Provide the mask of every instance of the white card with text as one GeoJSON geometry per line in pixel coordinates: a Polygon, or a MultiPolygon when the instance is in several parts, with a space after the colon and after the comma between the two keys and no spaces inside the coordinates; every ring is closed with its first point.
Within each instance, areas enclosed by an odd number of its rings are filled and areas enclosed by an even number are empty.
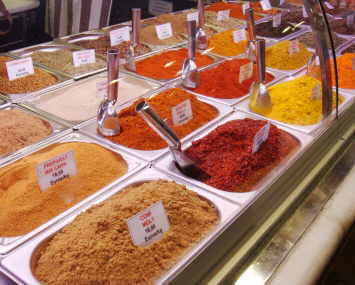
{"type": "Polygon", "coordinates": [[[173,125],[180,125],[184,124],[193,118],[191,103],[190,99],[188,99],[175,106],[171,109],[172,113],[173,125]]]}
{"type": "Polygon", "coordinates": [[[111,46],[115,46],[125,41],[130,41],[130,31],[128,26],[114,30],[110,31],[109,36],[110,34],[110,42],[111,46]]]}
{"type": "Polygon", "coordinates": [[[160,40],[164,40],[169,38],[172,37],[173,33],[172,26],[170,22],[167,23],[158,25],[155,26],[157,36],[160,40]]]}
{"type": "Polygon", "coordinates": [[[263,143],[268,139],[270,128],[270,122],[268,121],[255,135],[253,139],[252,152],[253,154],[257,152],[260,148],[263,143]]]}
{"type": "Polygon", "coordinates": [[[241,66],[240,65],[239,82],[241,84],[246,80],[250,79],[253,75],[253,63],[251,62],[246,64],[245,64],[241,66]]]}
{"type": "Polygon", "coordinates": [[[31,57],[28,57],[20,59],[6,62],[6,66],[9,80],[11,81],[20,78],[27,76],[34,73],[34,69],[32,59],[31,57]]]}
{"type": "Polygon", "coordinates": [[[73,51],[72,53],[73,59],[73,63],[75,67],[78,67],[82,65],[95,63],[96,61],[95,49],[88,49],[86,50],[73,51]]]}

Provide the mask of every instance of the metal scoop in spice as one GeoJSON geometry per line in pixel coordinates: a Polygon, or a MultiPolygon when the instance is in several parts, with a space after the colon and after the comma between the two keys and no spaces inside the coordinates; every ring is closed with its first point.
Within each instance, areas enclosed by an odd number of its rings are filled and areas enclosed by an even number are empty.
{"type": "Polygon", "coordinates": [[[250,109],[256,113],[263,114],[267,114],[271,112],[272,106],[271,99],[266,86],[264,84],[266,78],[265,53],[265,40],[259,38],[256,42],[256,53],[257,75],[257,79],[252,85],[250,91],[251,96],[249,105],[250,109]]]}
{"type": "Polygon", "coordinates": [[[141,9],[139,8],[133,8],[132,11],[132,37],[129,45],[127,50],[126,59],[127,63],[126,64],[126,68],[131,71],[135,72],[136,70],[135,57],[135,47],[139,45],[140,43],[140,31],[141,25],[140,27],[141,21],[141,9]]]}
{"type": "Polygon", "coordinates": [[[149,105],[146,101],[144,101],[137,104],[135,110],[160,137],[167,142],[170,151],[173,157],[175,164],[180,171],[187,176],[195,179],[200,177],[206,174],[199,168],[196,165],[191,159],[187,157],[181,149],[181,143],[179,139],[173,131],[159,116],[149,105]]]}
{"type": "Polygon", "coordinates": [[[107,95],[104,100],[99,107],[97,119],[98,125],[98,130],[102,135],[107,136],[112,136],[116,135],[120,133],[120,126],[115,109],[115,104],[117,100],[118,94],[118,87],[119,65],[119,49],[110,49],[107,53],[108,82],[107,91],[107,95]]]}
{"type": "Polygon", "coordinates": [[[204,7],[203,0],[198,0],[198,24],[199,22],[196,32],[196,36],[197,48],[201,50],[203,50],[207,49],[208,45],[207,37],[206,33],[203,29],[203,28],[205,24],[205,20],[204,7]]]}
{"type": "Polygon", "coordinates": [[[188,35],[189,39],[188,46],[188,57],[185,61],[182,68],[182,83],[184,87],[193,89],[198,87],[199,83],[199,78],[198,69],[195,61],[196,53],[196,21],[187,21],[188,35]]]}
{"type": "Polygon", "coordinates": [[[248,8],[245,12],[246,13],[247,23],[247,27],[249,38],[249,40],[247,50],[247,58],[255,63],[256,59],[256,54],[255,56],[256,50],[255,52],[256,46],[256,33],[254,16],[254,12],[252,8],[248,8]]]}

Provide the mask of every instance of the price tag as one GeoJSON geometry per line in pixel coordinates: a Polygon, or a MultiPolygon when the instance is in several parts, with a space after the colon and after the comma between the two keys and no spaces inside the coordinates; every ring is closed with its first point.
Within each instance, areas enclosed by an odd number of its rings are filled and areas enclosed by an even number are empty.
{"type": "Polygon", "coordinates": [[[170,226],[164,207],[161,201],[152,205],[144,210],[129,218],[127,221],[128,228],[134,245],[139,246],[147,246],[159,240],[163,237],[164,233],[168,231],[170,226]]]}
{"type": "Polygon", "coordinates": [[[242,10],[244,16],[246,12],[246,10],[250,8],[250,3],[248,2],[242,5],[242,10]]]}
{"type": "Polygon", "coordinates": [[[263,143],[268,139],[270,128],[270,122],[268,121],[255,135],[253,139],[252,152],[253,154],[257,152],[260,148],[263,143]]]}
{"type": "Polygon", "coordinates": [[[334,7],[328,2],[324,2],[324,3],[328,9],[334,9],[334,7]]]}
{"type": "Polygon", "coordinates": [[[251,62],[246,64],[245,64],[240,67],[239,79],[239,83],[241,84],[246,80],[250,79],[252,77],[253,73],[253,63],[251,62]]]}
{"type": "Polygon", "coordinates": [[[192,13],[188,13],[187,16],[187,21],[196,21],[196,24],[198,24],[199,20],[199,16],[198,12],[194,12],[192,13]]]}
{"type": "Polygon", "coordinates": [[[96,62],[95,51],[95,49],[87,49],[89,50],[85,50],[73,51],[72,53],[73,59],[73,63],[75,67],[78,67],[82,65],[94,63],[96,62]]]}
{"type": "Polygon", "coordinates": [[[156,32],[157,35],[160,40],[164,40],[169,38],[172,37],[173,33],[171,24],[170,22],[168,23],[157,25],[155,26],[156,32]]]}
{"type": "Polygon", "coordinates": [[[347,6],[347,5],[346,1],[340,1],[339,6],[339,8],[346,8],[347,6]]]}
{"type": "Polygon", "coordinates": [[[233,39],[235,43],[238,43],[242,41],[246,41],[246,33],[244,29],[239,30],[233,31],[233,39]]]}
{"type": "Polygon", "coordinates": [[[161,0],[149,0],[149,4],[148,9],[149,13],[155,16],[162,14],[169,13],[173,11],[173,2],[171,1],[172,2],[161,0]]]}
{"type": "Polygon", "coordinates": [[[106,98],[107,96],[107,81],[101,81],[96,83],[96,94],[97,98],[102,99],[102,100],[106,98]]]}
{"type": "Polygon", "coordinates": [[[26,58],[20,59],[6,62],[6,66],[9,80],[11,81],[20,78],[27,76],[34,73],[34,69],[32,60],[31,56],[26,58]]]}
{"type": "Polygon", "coordinates": [[[221,21],[228,20],[230,16],[230,10],[220,10],[222,11],[218,11],[217,14],[217,21],[221,21]]]}
{"type": "Polygon", "coordinates": [[[308,16],[308,15],[304,6],[302,8],[302,14],[303,18],[307,18],[308,16]]]}
{"type": "Polygon", "coordinates": [[[272,8],[270,3],[269,0],[262,0],[260,3],[262,8],[264,11],[271,10],[272,8]]]}
{"type": "Polygon", "coordinates": [[[184,124],[190,120],[191,120],[193,116],[192,112],[191,101],[188,99],[177,105],[172,108],[172,113],[173,125],[180,125],[184,124]]]}
{"type": "Polygon", "coordinates": [[[40,187],[41,191],[45,191],[49,187],[54,185],[60,181],[71,176],[75,176],[77,173],[77,169],[75,160],[74,155],[74,151],[71,151],[64,153],[53,158],[38,164],[36,171],[37,175],[38,183],[40,187]]]}
{"type": "Polygon", "coordinates": [[[299,46],[299,42],[296,38],[296,40],[291,40],[289,45],[289,49],[288,51],[290,56],[294,54],[299,52],[300,51],[299,46]]]}
{"type": "Polygon", "coordinates": [[[318,84],[312,89],[312,93],[311,98],[313,100],[320,100],[322,97],[321,89],[321,85],[319,84],[318,84]]]}
{"type": "Polygon", "coordinates": [[[282,16],[280,12],[279,14],[277,14],[273,16],[272,27],[275,28],[279,27],[281,24],[282,16]]]}
{"type": "Polygon", "coordinates": [[[114,46],[118,45],[123,42],[126,41],[130,41],[130,31],[128,26],[114,30],[110,31],[109,36],[110,34],[110,39],[111,47],[114,46]]]}
{"type": "Polygon", "coordinates": [[[346,23],[347,27],[352,27],[354,23],[354,14],[350,14],[352,15],[348,15],[346,18],[346,23]]]}

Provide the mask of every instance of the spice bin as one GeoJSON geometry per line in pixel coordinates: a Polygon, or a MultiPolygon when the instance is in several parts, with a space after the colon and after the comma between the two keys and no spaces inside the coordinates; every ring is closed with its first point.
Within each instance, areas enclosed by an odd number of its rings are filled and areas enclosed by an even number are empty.
{"type": "Polygon", "coordinates": [[[21,284],[40,284],[33,273],[36,260],[39,251],[53,235],[66,225],[70,223],[77,215],[95,205],[106,200],[113,195],[119,192],[130,185],[135,185],[158,179],[163,179],[184,185],[204,199],[210,201],[217,209],[219,216],[219,222],[204,238],[189,250],[165,273],[157,280],[156,284],[164,284],[168,283],[176,276],[219,236],[231,222],[237,218],[241,208],[238,203],[233,203],[206,191],[195,185],[182,180],[154,169],[147,169],[116,185],[81,207],[61,221],[55,224],[21,247],[16,250],[1,262],[2,269],[15,280],[21,284]]]}
{"type": "Polygon", "coordinates": [[[136,172],[147,166],[145,162],[125,153],[119,148],[115,146],[111,147],[103,144],[99,141],[89,137],[81,133],[69,130],[62,133],[62,136],[58,136],[50,138],[35,145],[32,148],[17,154],[10,159],[0,160],[0,165],[3,167],[10,165],[20,159],[21,159],[42,149],[57,143],[80,142],[98,145],[112,152],[120,155],[127,164],[127,170],[125,174],[109,184],[93,193],[88,196],[70,208],[59,214],[33,230],[24,235],[10,238],[4,237],[0,237],[0,256],[5,255],[17,247],[21,245],[38,234],[51,225],[56,223],[77,209],[82,207],[95,198],[96,198],[104,193],[112,186],[126,179],[136,172]]]}

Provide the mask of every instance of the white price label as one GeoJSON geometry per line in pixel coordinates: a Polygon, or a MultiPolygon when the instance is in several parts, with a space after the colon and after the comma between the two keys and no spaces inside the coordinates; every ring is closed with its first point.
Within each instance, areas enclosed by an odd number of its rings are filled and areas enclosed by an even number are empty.
{"type": "Polygon", "coordinates": [[[322,96],[321,90],[321,86],[322,85],[318,84],[312,89],[311,99],[314,100],[320,100],[322,96]]]}
{"type": "Polygon", "coordinates": [[[238,43],[242,41],[246,41],[246,33],[244,29],[239,30],[233,31],[233,39],[235,43],[238,43]]]}
{"type": "Polygon", "coordinates": [[[169,38],[172,37],[173,33],[172,27],[171,23],[166,23],[164,24],[156,25],[155,27],[157,36],[160,40],[164,40],[169,38]]]}
{"type": "Polygon", "coordinates": [[[349,28],[353,26],[354,22],[354,14],[350,14],[352,15],[348,15],[346,18],[346,24],[348,28],[349,26],[349,28]]]}
{"type": "Polygon", "coordinates": [[[253,63],[251,62],[246,64],[245,64],[241,66],[240,65],[239,82],[241,84],[246,80],[250,79],[252,77],[253,73],[253,63]]]}
{"type": "Polygon", "coordinates": [[[346,8],[347,6],[347,4],[345,0],[341,1],[340,2],[339,7],[342,8],[346,8]]]}
{"type": "Polygon", "coordinates": [[[300,50],[299,46],[299,42],[296,38],[296,40],[291,40],[290,42],[288,51],[290,56],[294,54],[299,52],[300,50]]]}
{"type": "Polygon", "coordinates": [[[334,9],[334,7],[328,2],[324,2],[324,3],[327,7],[329,9],[334,9]]]}
{"type": "Polygon", "coordinates": [[[230,15],[230,10],[220,10],[222,11],[218,11],[217,14],[217,21],[224,21],[229,19],[230,15]]]}
{"type": "Polygon", "coordinates": [[[106,98],[107,96],[107,81],[101,81],[96,83],[96,94],[97,98],[102,99],[102,100],[106,98]]]}
{"type": "Polygon", "coordinates": [[[172,111],[173,126],[174,125],[180,125],[184,124],[190,120],[191,120],[193,116],[192,111],[191,103],[190,99],[188,99],[175,106],[171,109],[172,111]]]}
{"type": "Polygon", "coordinates": [[[303,18],[307,18],[308,16],[308,15],[304,6],[302,8],[302,14],[303,18]]]}
{"type": "Polygon", "coordinates": [[[45,191],[49,187],[54,185],[60,181],[71,176],[75,176],[77,172],[76,162],[74,156],[74,151],[70,151],[65,153],[64,153],[53,158],[38,164],[36,171],[37,175],[38,183],[40,187],[41,191],[45,191]]]}
{"type": "Polygon", "coordinates": [[[129,218],[127,221],[128,228],[134,245],[139,246],[147,246],[161,239],[166,231],[168,231],[170,226],[164,207],[161,201],[152,205],[144,210],[129,218]]]}
{"type": "Polygon", "coordinates": [[[271,10],[272,8],[271,4],[270,4],[269,0],[262,0],[260,3],[262,8],[264,11],[271,10]]]}
{"type": "Polygon", "coordinates": [[[20,59],[6,62],[6,66],[9,80],[13,80],[27,76],[34,73],[34,69],[32,60],[31,56],[26,58],[20,59]]]}
{"type": "Polygon", "coordinates": [[[95,49],[87,49],[89,50],[85,50],[73,51],[72,53],[73,59],[73,63],[75,67],[78,67],[82,65],[94,63],[96,62],[95,51],[95,49]]]}
{"type": "Polygon", "coordinates": [[[270,126],[270,122],[268,121],[255,135],[253,139],[252,152],[253,154],[257,152],[260,148],[263,143],[267,140],[269,136],[270,126]]]}
{"type": "Polygon", "coordinates": [[[110,31],[109,36],[110,34],[110,42],[111,46],[115,46],[125,41],[130,41],[130,31],[128,26],[114,30],[110,31]]]}
{"type": "Polygon", "coordinates": [[[188,13],[187,16],[187,21],[196,21],[196,24],[198,24],[199,20],[199,14],[198,12],[194,12],[192,13],[188,13]]]}
{"type": "Polygon", "coordinates": [[[279,27],[281,25],[282,17],[281,13],[280,13],[278,14],[277,14],[273,16],[272,27],[275,28],[279,27]]]}
{"type": "Polygon", "coordinates": [[[246,12],[246,10],[250,8],[250,3],[248,2],[242,5],[242,10],[244,16],[246,12]]]}

